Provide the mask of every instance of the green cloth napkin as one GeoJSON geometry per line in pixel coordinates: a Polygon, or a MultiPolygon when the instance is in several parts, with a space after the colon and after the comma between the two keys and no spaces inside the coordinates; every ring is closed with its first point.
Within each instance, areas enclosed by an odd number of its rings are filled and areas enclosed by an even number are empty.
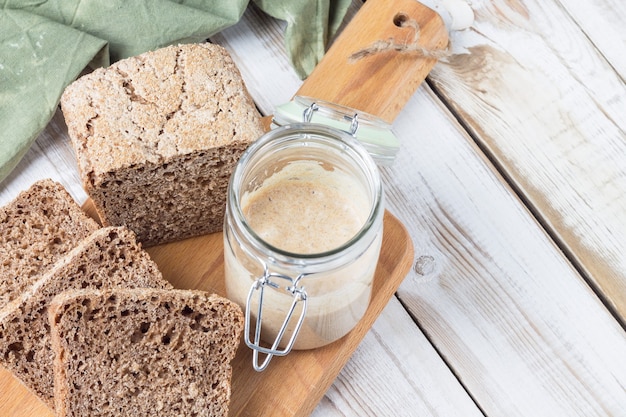
{"type": "MultiPolygon", "coordinates": [[[[100,51],[101,60],[106,54],[106,42],[87,34],[38,16],[18,10],[0,10],[0,180],[4,179],[18,163],[38,135],[45,127],[53,115],[65,86],[75,78],[100,51]]],[[[107,64],[106,59],[102,64],[107,64]]]]}
{"type": "MultiPolygon", "coordinates": [[[[171,44],[203,41],[214,34],[238,22],[250,0],[0,0],[0,181],[4,180],[23,156],[54,114],[63,90],[87,67],[107,66],[112,62],[171,44]]],[[[346,13],[351,0],[253,0],[260,9],[273,16],[286,21],[285,42],[290,59],[298,75],[303,78],[311,72],[324,53],[328,42],[336,32],[346,13]]]]}
{"type": "Polygon", "coordinates": [[[351,3],[351,0],[288,0],[284,1],[266,0],[253,0],[257,5],[269,15],[287,22],[287,27],[285,33],[285,39],[288,55],[299,77],[304,78],[311,73],[325,52],[326,47],[339,28],[351,3]]]}

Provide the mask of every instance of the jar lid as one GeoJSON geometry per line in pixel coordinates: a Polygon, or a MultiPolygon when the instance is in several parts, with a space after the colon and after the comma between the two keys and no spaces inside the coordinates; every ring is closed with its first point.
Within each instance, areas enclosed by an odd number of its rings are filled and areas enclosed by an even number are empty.
{"type": "Polygon", "coordinates": [[[303,96],[296,96],[293,100],[276,108],[273,121],[278,126],[295,123],[310,122],[324,125],[347,132],[356,138],[364,147],[376,162],[381,165],[390,165],[394,161],[399,148],[399,141],[391,129],[391,125],[379,118],[370,114],[325,101],[303,96]]]}

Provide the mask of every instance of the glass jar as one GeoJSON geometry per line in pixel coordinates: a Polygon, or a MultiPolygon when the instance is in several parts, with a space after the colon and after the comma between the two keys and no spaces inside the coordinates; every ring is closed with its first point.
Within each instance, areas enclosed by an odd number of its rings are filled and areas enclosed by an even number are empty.
{"type": "Polygon", "coordinates": [[[274,112],[273,123],[279,126],[300,122],[304,116],[304,121],[321,124],[348,132],[360,142],[378,165],[388,166],[393,164],[400,147],[399,140],[393,132],[392,126],[376,116],[357,110],[326,101],[304,96],[295,96],[291,101],[277,107],[274,112]]]}
{"type": "Polygon", "coordinates": [[[382,239],[384,204],[382,184],[376,164],[362,145],[348,133],[327,126],[311,123],[296,123],[274,129],[252,144],[242,156],[234,171],[229,185],[224,230],[225,278],[227,297],[241,305],[246,314],[245,343],[253,349],[254,369],[263,370],[273,355],[285,355],[292,349],[311,349],[326,345],[346,335],[364,315],[368,306],[382,239]],[[264,362],[259,364],[259,352],[266,355],[264,362]]]}

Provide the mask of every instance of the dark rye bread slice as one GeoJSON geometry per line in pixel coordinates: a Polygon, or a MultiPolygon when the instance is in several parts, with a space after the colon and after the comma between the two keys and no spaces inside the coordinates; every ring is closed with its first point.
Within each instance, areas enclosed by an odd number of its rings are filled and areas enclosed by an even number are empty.
{"type": "Polygon", "coordinates": [[[98,228],[98,224],[86,215],[67,192],[63,186],[51,180],[42,180],[35,183],[27,190],[22,192],[11,202],[0,209],[0,310],[24,291],[61,257],[72,249],[82,240],[98,228]]]}
{"type": "Polygon", "coordinates": [[[78,291],[62,293],[53,300],[49,312],[55,358],[56,417],[134,416],[227,416],[230,397],[231,361],[235,355],[243,328],[243,317],[240,307],[225,298],[194,290],[119,289],[100,291],[78,291]]]}
{"type": "Polygon", "coordinates": [[[15,300],[0,313],[0,363],[13,372],[30,390],[36,394],[50,407],[54,408],[53,371],[53,363],[54,355],[51,348],[47,309],[50,302],[55,295],[70,289],[117,287],[133,288],[138,287],[172,288],[171,284],[165,280],[155,264],[137,242],[135,234],[128,229],[121,227],[111,227],[97,230],[61,259],[19,298],[15,300]]]}

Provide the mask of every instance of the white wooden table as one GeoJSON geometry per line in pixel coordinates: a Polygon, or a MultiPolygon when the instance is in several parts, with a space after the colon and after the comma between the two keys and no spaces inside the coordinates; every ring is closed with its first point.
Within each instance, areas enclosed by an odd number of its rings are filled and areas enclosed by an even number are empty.
{"type": "MultiPolygon", "coordinates": [[[[452,36],[454,56],[438,64],[393,124],[403,145],[395,165],[383,170],[389,210],[407,226],[415,247],[415,266],[313,414],[317,416],[626,416],[626,34],[626,3],[622,0],[471,0],[476,19],[472,28],[452,36]]],[[[240,23],[211,39],[230,49],[260,110],[266,114],[290,99],[301,83],[288,63],[282,42],[282,24],[250,8],[240,23]]],[[[85,199],[60,110],[12,175],[0,185],[0,204],[5,204],[36,180],[47,177],[60,181],[80,203],[85,199]]]]}

